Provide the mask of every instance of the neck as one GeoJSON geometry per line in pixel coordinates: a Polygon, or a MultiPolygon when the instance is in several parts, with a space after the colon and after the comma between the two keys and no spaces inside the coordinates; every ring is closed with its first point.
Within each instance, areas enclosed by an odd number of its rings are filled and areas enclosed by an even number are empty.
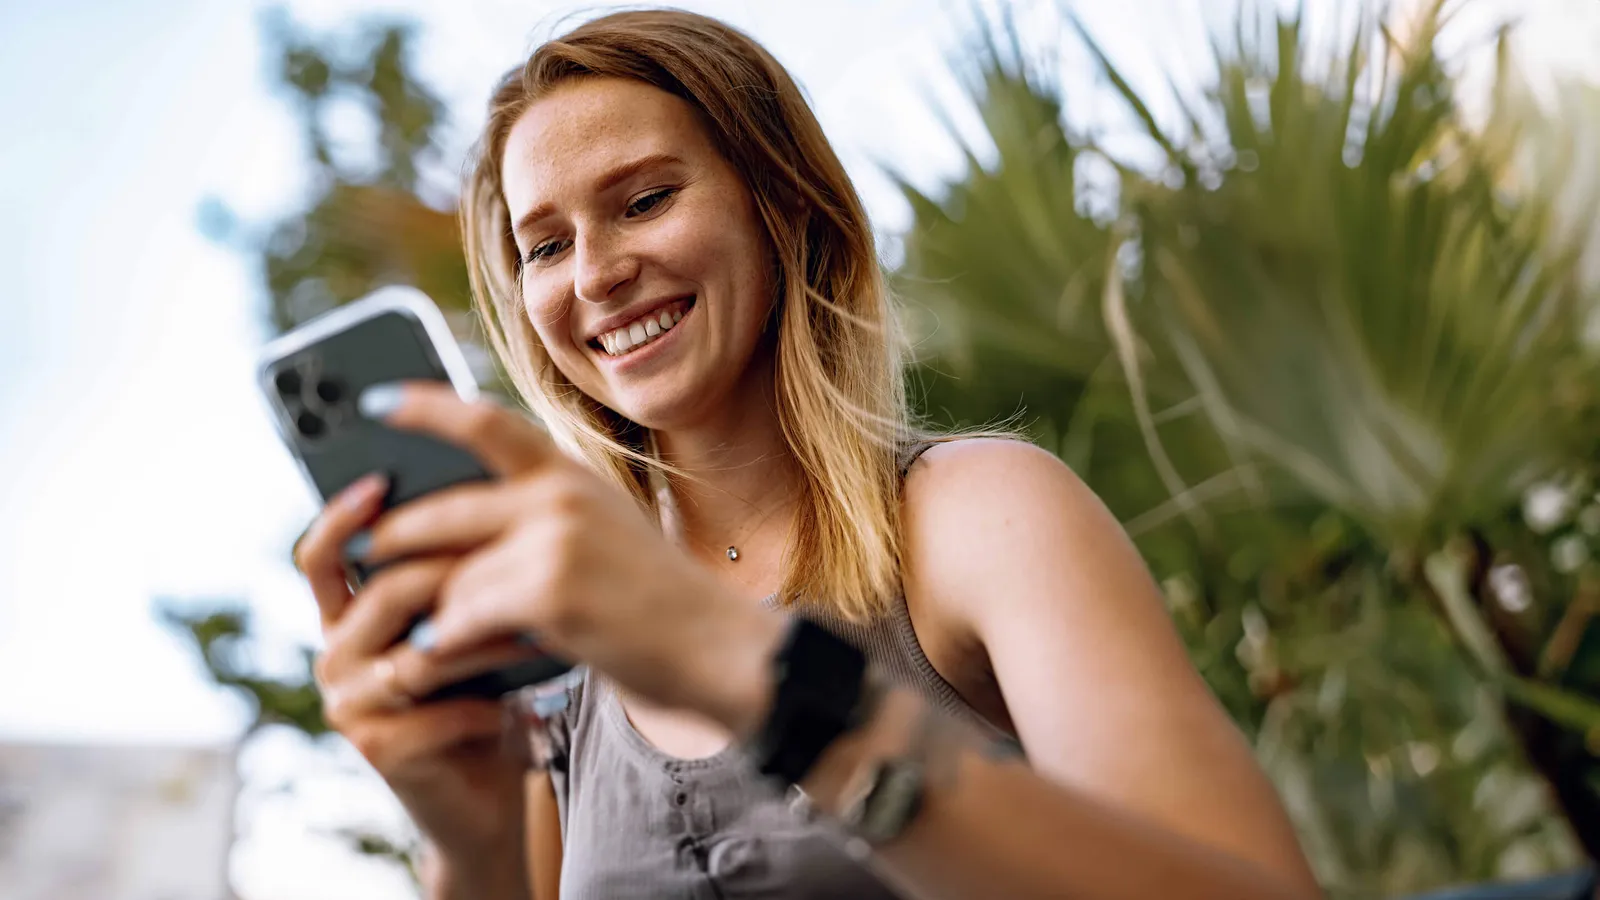
{"type": "Polygon", "coordinates": [[[750,383],[761,388],[741,392],[748,402],[729,402],[692,426],[654,432],[660,457],[689,476],[670,480],[673,502],[664,519],[665,531],[693,554],[720,566],[727,566],[726,547],[738,546],[740,567],[758,580],[770,580],[761,572],[778,566],[792,519],[790,513],[799,483],[799,471],[782,437],[777,411],[771,359],[754,367],[750,383]]]}

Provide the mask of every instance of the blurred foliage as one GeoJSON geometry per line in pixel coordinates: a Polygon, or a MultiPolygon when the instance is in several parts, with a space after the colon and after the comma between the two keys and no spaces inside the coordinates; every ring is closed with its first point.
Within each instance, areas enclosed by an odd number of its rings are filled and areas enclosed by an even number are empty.
{"type": "Polygon", "coordinates": [[[383,285],[414,284],[438,302],[464,337],[470,337],[470,295],[455,210],[456,175],[440,147],[446,116],[442,100],[414,75],[417,34],[411,24],[376,20],[324,35],[308,35],[279,10],[265,15],[262,32],[271,66],[270,79],[294,113],[307,154],[307,195],[302,208],[262,228],[243,227],[226,209],[207,209],[206,218],[218,238],[240,244],[258,261],[269,297],[268,316],[273,330],[280,332],[383,285]]]}
{"type": "MultiPolygon", "coordinates": [[[[267,13],[261,30],[273,68],[269,76],[296,116],[308,158],[308,194],[303,207],[264,227],[247,226],[216,200],[202,208],[202,223],[215,239],[242,247],[258,264],[269,301],[266,310],[271,330],[278,333],[387,284],[411,284],[437,300],[464,346],[475,347],[466,271],[455,212],[429,204],[430,195],[453,204],[455,184],[430,189],[426,174],[440,167],[444,105],[414,74],[415,29],[407,23],[366,21],[347,32],[308,35],[280,10],[267,13]],[[363,141],[339,141],[332,135],[354,131],[367,136],[363,141]]],[[[190,640],[212,678],[250,702],[256,715],[249,730],[280,723],[314,737],[330,735],[312,673],[313,650],[302,647],[303,668],[280,679],[261,675],[251,653],[256,642],[246,608],[236,602],[201,610],[195,602],[165,601],[158,604],[162,617],[190,640]]],[[[352,827],[335,830],[358,854],[394,862],[416,880],[416,843],[352,827]]],[[[481,351],[471,357],[480,380],[493,380],[496,371],[481,351]]]]}
{"type": "MultiPolygon", "coordinates": [[[[1068,130],[1055,57],[1027,59],[1014,28],[981,26],[961,67],[986,133],[958,178],[929,192],[899,180],[915,217],[895,281],[917,337],[913,381],[920,404],[936,422],[987,423],[1024,410],[1031,436],[1074,466],[1126,525],[1160,582],[1192,656],[1279,786],[1322,881],[1334,897],[1367,897],[1551,871],[1600,852],[1600,624],[1600,432],[1590,336],[1600,263],[1582,162],[1600,146],[1600,89],[1564,85],[1557,114],[1537,107],[1504,50],[1488,120],[1469,125],[1454,80],[1433,50],[1444,18],[1437,3],[1409,22],[1362,21],[1337,48],[1313,48],[1299,20],[1247,9],[1233,35],[1216,37],[1200,91],[1181,91],[1187,73],[1170,72],[1177,123],[1163,122],[1083,29],[1075,31],[1158,162],[1136,164],[1107,150],[1108,135],[1068,130]]],[[[303,128],[312,177],[306,207],[241,242],[259,259],[277,330],[391,282],[413,283],[441,301],[466,344],[475,339],[450,192],[425,184],[438,161],[442,106],[410,66],[414,32],[392,24],[311,39],[280,18],[269,21],[278,82],[303,128]],[[370,145],[341,146],[331,124],[355,109],[372,120],[370,145]]],[[[321,732],[312,685],[255,679],[228,648],[247,638],[248,621],[230,611],[180,618],[217,679],[253,697],[259,717],[321,732]]],[[[407,850],[366,835],[366,851],[410,863],[407,850]]]]}
{"type": "Polygon", "coordinates": [[[1557,147],[1580,126],[1544,114],[1517,90],[1503,45],[1495,107],[1486,125],[1471,128],[1434,43],[1447,18],[1437,3],[1408,23],[1362,21],[1337,48],[1313,49],[1299,20],[1246,10],[1235,34],[1213,41],[1214,72],[1199,93],[1170,89],[1178,121],[1165,124],[1083,29],[1075,30],[1160,164],[1138,166],[1106,150],[1104,136],[1069,131],[1052,61],[1030,62],[1007,27],[982,33],[967,80],[990,146],[969,148],[963,177],[931,194],[901,180],[915,217],[897,287],[919,313],[920,391],[935,418],[969,424],[1008,414],[1022,394],[1035,438],[1071,463],[1127,525],[1164,588],[1178,624],[1207,680],[1248,732],[1286,799],[1322,881],[1335,896],[1378,896],[1440,884],[1546,872],[1600,851],[1600,770],[1584,738],[1600,735],[1592,569],[1581,553],[1527,527],[1520,501],[1537,487],[1583,505],[1595,453],[1595,357],[1584,341],[1596,295],[1579,252],[1591,236],[1549,204],[1564,188],[1546,167],[1542,184],[1517,165],[1535,137],[1557,147]]]}
{"type": "Polygon", "coordinates": [[[200,603],[190,600],[158,599],[155,604],[158,617],[163,623],[188,637],[212,680],[249,701],[253,715],[248,733],[270,725],[285,725],[314,738],[331,733],[322,716],[322,701],[312,679],[313,650],[301,647],[299,667],[284,677],[263,676],[252,652],[254,641],[249,610],[235,600],[200,603]]]}

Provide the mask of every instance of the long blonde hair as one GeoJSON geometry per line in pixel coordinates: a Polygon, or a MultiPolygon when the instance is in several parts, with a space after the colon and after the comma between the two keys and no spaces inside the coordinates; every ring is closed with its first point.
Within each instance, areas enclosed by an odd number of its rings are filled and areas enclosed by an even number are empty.
{"type": "Polygon", "coordinates": [[[586,77],[618,77],[641,81],[686,100],[699,114],[718,149],[742,176],[753,197],[775,258],[776,397],[783,438],[798,464],[802,480],[794,538],[786,559],[780,598],[819,604],[847,618],[862,619],[879,611],[899,585],[901,539],[897,449],[915,436],[905,398],[901,332],[879,263],[867,216],[850,180],[796,84],[780,64],[754,40],[722,22],[681,10],[626,11],[598,18],[542,45],[502,79],[493,95],[464,191],[463,230],[475,304],[489,338],[520,395],[563,447],[657,512],[649,473],[673,471],[650,452],[646,431],[577,390],[558,370],[539,342],[520,299],[518,259],[501,182],[501,163],[508,134],[529,105],[563,82],[586,77]]]}

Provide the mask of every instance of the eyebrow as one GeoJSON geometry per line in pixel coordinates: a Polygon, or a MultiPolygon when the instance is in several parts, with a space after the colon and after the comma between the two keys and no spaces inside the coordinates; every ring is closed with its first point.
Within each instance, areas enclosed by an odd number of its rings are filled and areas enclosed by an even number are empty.
{"type": "MultiPolygon", "coordinates": [[[[595,182],[595,192],[603,192],[632,177],[648,169],[683,163],[681,159],[671,154],[659,152],[646,155],[621,164],[603,173],[595,182]]],[[[519,235],[537,222],[554,214],[556,208],[549,201],[537,205],[518,219],[512,231],[512,235],[519,235]]]]}

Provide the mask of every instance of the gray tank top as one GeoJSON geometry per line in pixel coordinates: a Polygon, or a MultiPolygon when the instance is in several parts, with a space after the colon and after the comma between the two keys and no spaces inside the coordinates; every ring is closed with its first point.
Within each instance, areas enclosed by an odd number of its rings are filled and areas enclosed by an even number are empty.
{"type": "MultiPolygon", "coordinates": [[[[630,900],[648,898],[744,898],[892,900],[898,895],[843,850],[843,835],[829,822],[809,819],[791,809],[775,788],[757,775],[736,745],[708,758],[688,760],[669,756],[645,740],[631,725],[615,691],[602,679],[593,676],[571,690],[569,708],[551,723],[555,755],[552,772],[564,844],[561,890],[563,900],[630,900]]],[[[897,592],[886,614],[868,623],[849,623],[822,609],[799,606],[793,610],[857,644],[888,676],[917,689],[943,711],[969,721],[998,736],[1004,736],[970,707],[928,662],[915,635],[903,595],[897,592]]],[[[908,446],[901,459],[901,477],[929,443],[908,446]]]]}

